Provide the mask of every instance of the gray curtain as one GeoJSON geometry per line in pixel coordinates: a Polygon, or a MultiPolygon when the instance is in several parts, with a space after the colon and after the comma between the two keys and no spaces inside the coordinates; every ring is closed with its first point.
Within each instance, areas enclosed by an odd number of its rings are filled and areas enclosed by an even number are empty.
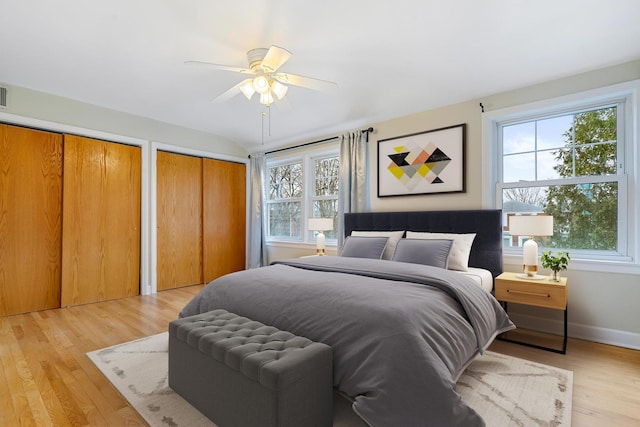
{"type": "Polygon", "coordinates": [[[350,212],[364,212],[369,210],[369,201],[367,175],[367,141],[368,133],[363,134],[359,129],[339,136],[340,150],[340,156],[338,212],[339,224],[337,236],[338,242],[338,248],[341,248],[344,238],[344,226],[343,222],[344,214],[350,212]]]}
{"type": "Polygon", "coordinates": [[[248,268],[256,268],[267,264],[267,260],[264,207],[265,209],[264,199],[266,180],[266,157],[264,153],[252,154],[250,160],[251,185],[250,202],[249,244],[248,257],[248,268]]]}

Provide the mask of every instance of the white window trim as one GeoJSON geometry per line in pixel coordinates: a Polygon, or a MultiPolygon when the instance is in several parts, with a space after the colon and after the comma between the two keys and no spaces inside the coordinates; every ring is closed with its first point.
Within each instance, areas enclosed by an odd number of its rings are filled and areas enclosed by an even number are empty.
{"type": "MultiPolygon", "coordinates": [[[[265,203],[267,206],[264,213],[268,215],[269,195],[269,168],[276,167],[301,162],[302,162],[303,184],[303,198],[296,198],[286,199],[286,201],[297,202],[299,201],[304,206],[304,200],[306,196],[305,178],[306,170],[306,164],[303,156],[293,156],[289,155],[285,157],[279,156],[272,159],[267,159],[267,180],[265,183],[266,187],[264,192],[265,196],[265,203]]],[[[268,243],[273,242],[300,242],[304,241],[293,237],[282,237],[274,238],[267,235],[266,240],[268,243]]],[[[305,224],[302,224],[302,229],[301,231],[303,237],[304,235],[305,224]]],[[[285,201],[285,199],[281,199],[280,202],[285,201]]],[[[304,208],[303,210],[304,215],[304,208]]]]}
{"type": "MultiPolygon", "coordinates": [[[[309,232],[306,219],[310,217],[312,213],[311,204],[312,200],[317,197],[310,194],[311,185],[314,179],[313,172],[313,161],[320,158],[335,156],[339,156],[339,146],[336,139],[336,143],[327,143],[317,147],[307,148],[300,150],[295,154],[290,153],[277,156],[272,156],[267,159],[267,169],[281,165],[298,162],[302,161],[304,178],[302,203],[303,207],[302,212],[302,238],[266,237],[267,246],[298,248],[302,247],[315,248],[316,244],[315,238],[309,238],[309,232]]],[[[337,248],[337,239],[326,238],[326,247],[331,248],[337,248]]]]}
{"type": "MultiPolygon", "coordinates": [[[[589,104],[613,102],[625,98],[625,143],[621,154],[625,167],[627,179],[622,181],[626,188],[626,194],[621,192],[621,197],[626,197],[626,208],[620,213],[621,219],[627,223],[627,244],[628,256],[613,260],[605,259],[581,258],[579,251],[572,259],[570,268],[578,270],[607,272],[629,274],[640,274],[640,242],[639,231],[640,198],[636,195],[640,185],[638,181],[640,174],[640,79],[627,82],[546,100],[490,111],[482,114],[483,126],[483,188],[485,195],[483,199],[483,207],[489,209],[497,207],[496,186],[498,182],[500,166],[498,160],[498,123],[520,119],[537,115],[545,115],[555,111],[580,108],[589,104]]],[[[505,253],[503,261],[507,264],[521,264],[521,258],[519,254],[505,253]]]]}

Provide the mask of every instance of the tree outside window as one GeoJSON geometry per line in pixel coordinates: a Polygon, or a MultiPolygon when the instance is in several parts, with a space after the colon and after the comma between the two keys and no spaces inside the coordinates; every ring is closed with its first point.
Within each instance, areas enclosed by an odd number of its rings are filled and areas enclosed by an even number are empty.
{"type": "Polygon", "coordinates": [[[332,156],[313,160],[314,166],[314,192],[311,197],[312,203],[312,217],[333,218],[334,223],[333,230],[324,232],[327,239],[336,239],[337,227],[339,176],[339,160],[338,156],[332,156]]]}
{"type": "Polygon", "coordinates": [[[335,150],[327,152],[317,154],[316,150],[302,155],[298,158],[287,161],[286,160],[268,165],[268,184],[266,205],[267,215],[267,238],[271,240],[296,241],[311,243],[315,241],[314,230],[307,230],[307,218],[312,217],[333,218],[335,229],[323,232],[328,240],[335,239],[338,227],[337,221],[339,186],[339,157],[335,150]]]}
{"type": "MultiPolygon", "coordinates": [[[[554,216],[554,236],[540,240],[543,246],[558,248],[605,251],[618,251],[619,195],[618,154],[618,106],[614,105],[546,118],[502,126],[502,141],[503,179],[500,185],[504,213],[532,213],[543,212],[554,216]]],[[[513,239],[505,239],[510,244],[514,243],[513,239]]]]}
{"type": "Polygon", "coordinates": [[[289,238],[302,238],[302,223],[301,219],[303,191],[304,191],[303,180],[303,167],[302,162],[296,162],[294,163],[281,165],[269,168],[269,187],[267,200],[268,212],[268,228],[267,235],[272,237],[289,238]]]}

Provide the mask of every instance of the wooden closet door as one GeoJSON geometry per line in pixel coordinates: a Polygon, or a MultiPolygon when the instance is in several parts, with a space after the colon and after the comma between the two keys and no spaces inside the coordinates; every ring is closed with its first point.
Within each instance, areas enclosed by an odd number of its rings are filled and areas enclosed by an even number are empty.
{"type": "Polygon", "coordinates": [[[247,202],[246,189],[246,166],[241,163],[228,162],[220,160],[204,159],[202,179],[203,187],[202,194],[203,210],[203,271],[205,283],[223,275],[244,269],[246,264],[245,258],[246,250],[246,206],[247,202]]]}
{"type": "Polygon", "coordinates": [[[6,315],[60,307],[61,220],[62,188],[62,135],[7,125],[0,125],[0,315],[6,315]]]}
{"type": "Polygon", "coordinates": [[[157,151],[157,291],[202,283],[202,158],[159,151],[157,151]]]}
{"type": "Polygon", "coordinates": [[[140,272],[140,210],[141,188],[141,148],[137,147],[69,135],[65,135],[64,144],[63,240],[62,247],[62,306],[74,305],[125,297],[139,294],[140,272]]]}
{"type": "Polygon", "coordinates": [[[246,245],[246,168],[245,164],[209,159],[203,159],[203,273],[205,283],[225,274],[245,269],[246,245]]]}

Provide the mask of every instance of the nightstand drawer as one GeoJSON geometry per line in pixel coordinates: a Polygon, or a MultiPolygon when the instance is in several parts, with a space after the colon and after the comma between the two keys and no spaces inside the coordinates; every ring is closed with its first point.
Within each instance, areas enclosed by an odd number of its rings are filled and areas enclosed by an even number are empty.
{"type": "Polygon", "coordinates": [[[562,282],[558,284],[550,282],[546,280],[537,283],[531,280],[527,281],[496,279],[495,288],[495,295],[497,300],[502,301],[565,310],[567,303],[567,293],[566,282],[562,282]]]}
{"type": "Polygon", "coordinates": [[[561,348],[555,348],[543,346],[533,343],[529,343],[513,339],[508,335],[503,334],[499,339],[520,344],[565,354],[567,341],[567,278],[561,278],[559,282],[550,281],[546,278],[533,278],[524,276],[511,272],[504,272],[495,278],[495,296],[497,300],[501,301],[506,312],[508,303],[514,303],[563,310],[564,314],[564,328],[563,339],[561,348]]]}

